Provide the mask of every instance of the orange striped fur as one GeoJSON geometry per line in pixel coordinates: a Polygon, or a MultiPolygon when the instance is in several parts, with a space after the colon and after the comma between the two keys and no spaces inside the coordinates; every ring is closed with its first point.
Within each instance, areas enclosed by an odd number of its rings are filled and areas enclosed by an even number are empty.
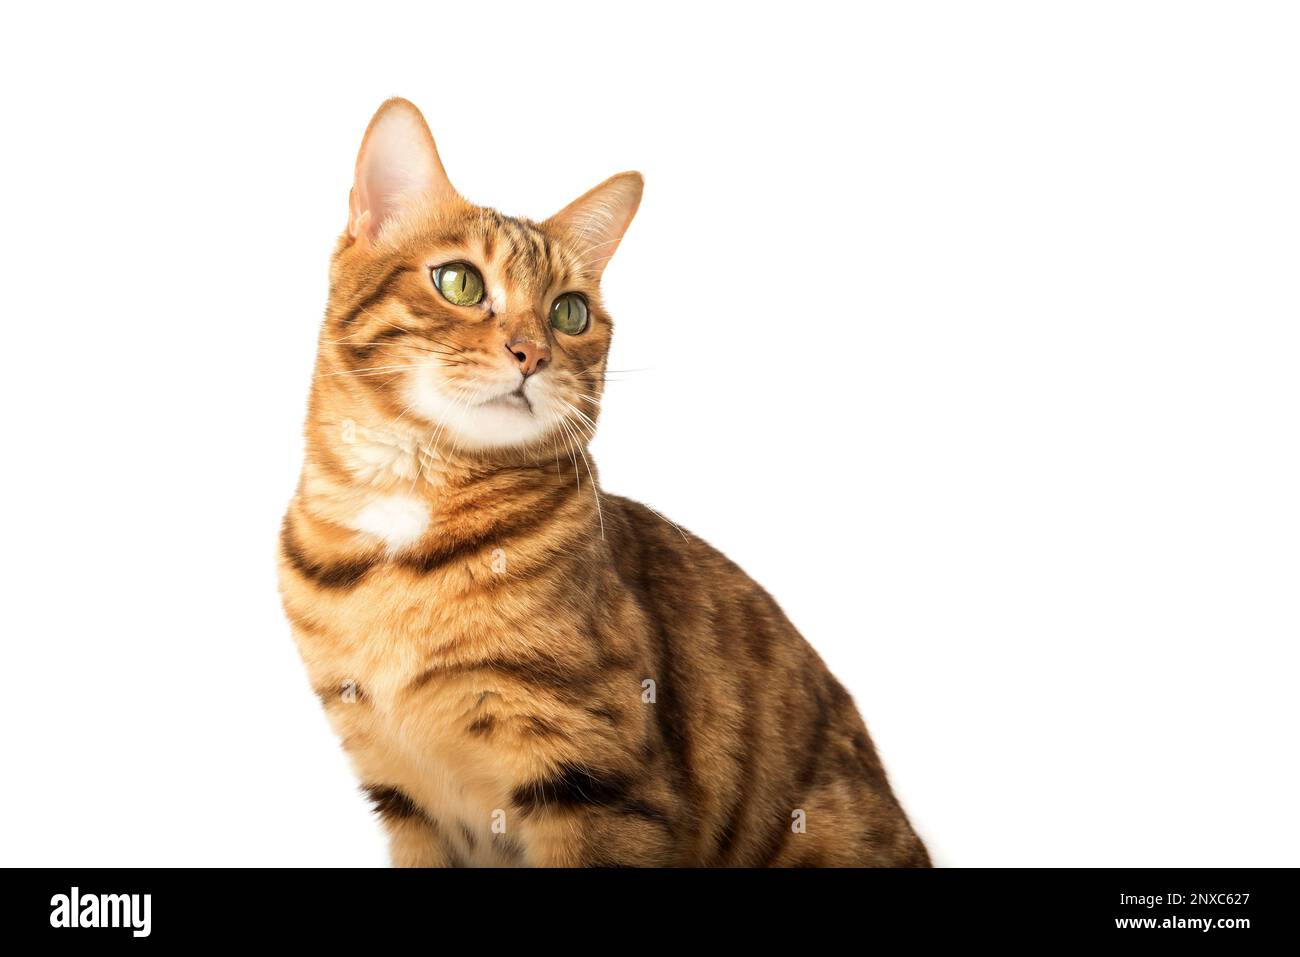
{"type": "Polygon", "coordinates": [[[379,110],[362,145],[346,231],[335,250],[306,427],[306,461],[279,537],[282,600],[313,686],[387,829],[394,865],[685,866],[927,865],[927,854],[899,806],[852,700],[766,592],[719,552],[638,503],[602,493],[586,447],[599,415],[612,323],[600,300],[599,278],[641,199],[639,174],[617,175],[543,223],[513,218],[469,204],[449,184],[422,116],[406,101],[392,99],[379,110]],[[483,279],[483,301],[459,306],[442,296],[435,278],[447,263],[469,263],[483,279]],[[588,327],[572,336],[549,325],[550,306],[563,293],[577,293],[588,306],[588,327]]]}

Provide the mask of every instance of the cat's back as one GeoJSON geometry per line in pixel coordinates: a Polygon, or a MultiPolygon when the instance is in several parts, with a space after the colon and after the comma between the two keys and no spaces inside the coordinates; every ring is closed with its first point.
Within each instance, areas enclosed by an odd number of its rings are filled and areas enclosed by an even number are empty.
{"type": "Polygon", "coordinates": [[[610,495],[606,507],[606,525],[615,574],[647,614],[655,713],[681,785],[705,822],[703,864],[744,866],[929,865],[928,857],[894,797],[870,737],[852,699],[766,591],[721,552],[640,503],[610,495]]]}
{"type": "Polygon", "coordinates": [[[620,579],[647,609],[651,609],[670,638],[678,634],[687,645],[673,650],[684,654],[721,655],[738,664],[790,668],[822,663],[767,591],[718,549],[643,504],[627,498],[608,496],[606,510],[610,558],[620,579]]]}

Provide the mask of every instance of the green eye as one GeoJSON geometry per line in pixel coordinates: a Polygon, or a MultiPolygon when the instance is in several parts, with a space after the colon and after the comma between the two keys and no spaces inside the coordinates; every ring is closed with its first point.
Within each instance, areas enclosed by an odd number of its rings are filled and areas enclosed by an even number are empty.
{"type": "Polygon", "coordinates": [[[453,304],[461,306],[472,306],[482,301],[484,290],[483,279],[476,269],[466,263],[454,262],[437,268],[433,272],[434,283],[443,297],[453,304]]]}
{"type": "Polygon", "coordinates": [[[580,294],[568,293],[557,298],[551,307],[550,320],[553,327],[568,335],[578,335],[584,331],[588,323],[588,310],[586,301],[580,294]]]}

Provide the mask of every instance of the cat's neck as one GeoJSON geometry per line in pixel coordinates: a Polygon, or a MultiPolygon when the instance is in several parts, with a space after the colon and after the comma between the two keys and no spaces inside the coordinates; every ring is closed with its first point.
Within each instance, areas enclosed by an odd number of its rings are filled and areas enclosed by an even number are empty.
{"type": "Polygon", "coordinates": [[[584,490],[596,487],[596,473],[588,452],[577,450],[575,454],[545,447],[489,453],[461,449],[437,430],[398,420],[377,424],[363,415],[314,410],[308,419],[308,449],[298,494],[302,505],[320,519],[355,532],[363,540],[379,539],[392,550],[399,550],[426,537],[446,517],[470,508],[490,508],[507,523],[515,511],[522,514],[551,491],[584,490]]]}

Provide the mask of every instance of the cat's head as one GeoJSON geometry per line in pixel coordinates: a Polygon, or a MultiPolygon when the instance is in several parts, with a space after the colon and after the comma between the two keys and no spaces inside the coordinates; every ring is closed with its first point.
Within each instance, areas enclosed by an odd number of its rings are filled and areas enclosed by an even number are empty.
{"type": "Polygon", "coordinates": [[[612,324],[600,301],[599,279],[638,207],[643,178],[633,171],[613,176],[541,223],[508,216],[467,202],[449,182],[425,120],[413,104],[395,98],[383,104],[368,126],[357,160],[347,228],[336,249],[332,265],[330,303],[320,347],[317,388],[371,410],[374,416],[421,427],[462,451],[562,447],[589,437],[597,418],[612,324]]]}

